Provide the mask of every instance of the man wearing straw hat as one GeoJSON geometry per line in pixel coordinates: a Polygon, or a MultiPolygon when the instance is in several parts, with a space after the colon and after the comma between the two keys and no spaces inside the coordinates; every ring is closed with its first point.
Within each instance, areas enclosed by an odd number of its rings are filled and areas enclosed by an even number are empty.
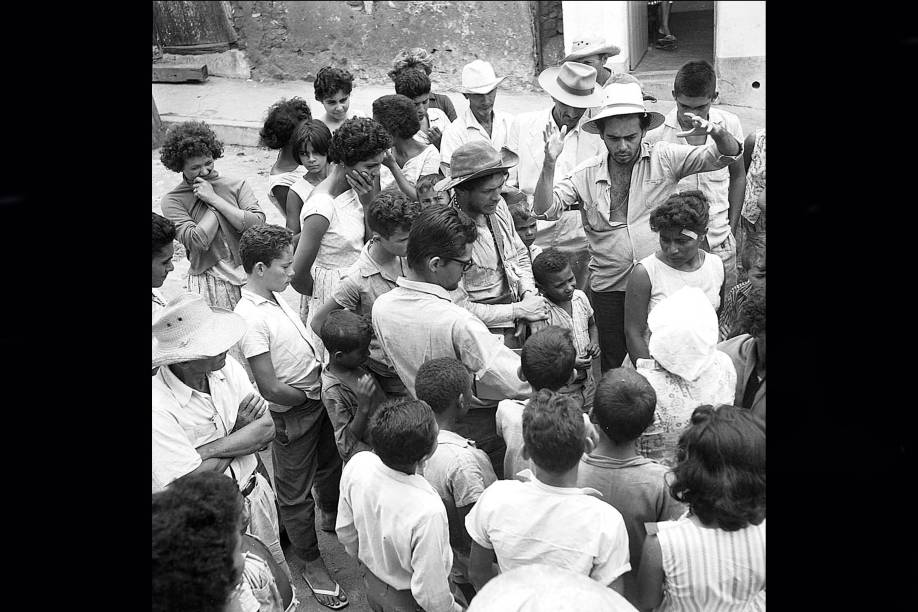
{"type": "Polygon", "coordinates": [[[236,481],[243,495],[250,518],[247,532],[261,540],[270,550],[275,560],[289,572],[279,540],[278,521],[274,492],[265,477],[256,470],[258,463],[257,452],[274,438],[275,427],[266,402],[255,390],[241,365],[227,353],[245,333],[246,325],[242,317],[228,310],[210,307],[199,294],[183,293],[168,303],[152,324],[152,366],[159,368],[152,380],[152,483],[154,492],[162,489],[173,480],[187,474],[212,470],[226,474],[236,481]]]}
{"type": "Polygon", "coordinates": [[[570,175],[555,183],[555,163],[563,148],[564,127],[556,134],[545,134],[545,159],[534,197],[533,213],[546,215],[546,219],[558,219],[562,211],[579,209],[590,248],[590,286],[602,353],[602,371],[618,367],[626,354],[624,327],[624,296],[631,270],[639,260],[655,251],[658,241],[650,228],[649,217],[652,210],[669,196],[683,177],[726,167],[742,154],[742,144],[722,127],[690,113],[691,127],[679,136],[711,135],[711,143],[698,147],[660,142],[650,146],[644,139],[647,131],[662,124],[665,118],[659,113],[646,111],[640,84],[612,82],[606,86],[601,110],[583,125],[583,130],[601,135],[606,151],[583,163],[570,175]]]}
{"type": "Polygon", "coordinates": [[[597,74],[596,81],[600,86],[604,86],[612,73],[607,66],[609,58],[620,54],[620,48],[601,37],[593,36],[576,40],[572,42],[570,53],[563,58],[562,62],[576,62],[587,65],[595,69],[597,74]]]}
{"type": "MultiPolygon", "coordinates": [[[[462,67],[461,86],[457,89],[469,101],[469,108],[460,114],[445,130],[440,144],[441,171],[446,177],[450,176],[451,157],[458,147],[474,140],[482,140],[490,143],[494,149],[499,150],[508,144],[514,119],[510,114],[494,111],[493,109],[497,94],[497,86],[507,77],[497,77],[491,63],[477,59],[462,67]]],[[[516,185],[515,168],[508,181],[510,185],[516,185]]]]}

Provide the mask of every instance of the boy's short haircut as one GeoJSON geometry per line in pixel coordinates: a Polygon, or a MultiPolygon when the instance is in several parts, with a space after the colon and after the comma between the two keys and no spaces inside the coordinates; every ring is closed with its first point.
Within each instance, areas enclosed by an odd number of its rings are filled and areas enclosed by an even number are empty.
{"type": "Polygon", "coordinates": [[[422,210],[413,224],[409,234],[407,249],[407,262],[412,270],[421,271],[430,259],[434,257],[460,258],[464,256],[467,244],[474,243],[477,236],[477,227],[474,221],[464,212],[453,206],[433,203],[422,210]]]}
{"type": "Polygon", "coordinates": [[[444,357],[430,360],[421,365],[418,371],[415,382],[415,393],[417,398],[427,403],[435,413],[439,414],[448,408],[457,399],[459,395],[468,391],[471,380],[471,376],[467,368],[459,360],[444,357]]]}
{"type": "Polygon", "coordinates": [[[418,204],[399,191],[393,191],[383,192],[376,196],[370,204],[367,213],[367,221],[370,229],[387,239],[391,237],[395,231],[400,230],[409,231],[414,220],[421,209],[418,204]]]}
{"type": "Polygon", "coordinates": [[[523,201],[519,203],[508,204],[508,208],[515,224],[529,223],[535,217],[523,201]]]}
{"type": "Polygon", "coordinates": [[[437,426],[433,411],[424,401],[408,398],[392,398],[382,403],[371,417],[368,430],[371,446],[383,463],[390,467],[397,466],[408,466],[418,462],[429,454],[437,439],[437,426]]]}
{"type": "Polygon", "coordinates": [[[176,231],[174,223],[169,219],[152,212],[152,255],[154,256],[164,248],[172,243],[176,236],[176,231]]]}
{"type": "Polygon", "coordinates": [[[522,425],[524,443],[532,462],[542,469],[554,473],[566,472],[577,465],[584,451],[584,442],[586,434],[582,411],[571,396],[544,389],[535,393],[523,410],[522,425]]]}
{"type": "Polygon", "coordinates": [[[321,102],[333,95],[338,91],[342,91],[346,94],[350,94],[353,86],[353,76],[349,71],[329,66],[325,66],[318,71],[314,85],[315,96],[317,100],[321,102]]]}
{"type": "Polygon", "coordinates": [[[547,275],[550,274],[560,272],[570,265],[569,260],[560,250],[554,247],[549,247],[536,256],[532,263],[533,276],[536,283],[543,286],[547,281],[547,275]]]}
{"type": "Polygon", "coordinates": [[[420,129],[420,123],[412,100],[404,95],[394,94],[380,97],[373,101],[372,106],[373,118],[381,124],[391,136],[410,140],[420,129]]]}
{"type": "Polygon", "coordinates": [[[635,440],[653,423],[656,403],[656,393],[648,381],[634,370],[620,367],[607,371],[597,384],[592,408],[593,420],[613,442],[620,444],[635,440]]]}
{"type": "Polygon", "coordinates": [[[689,97],[706,97],[713,98],[716,90],[716,76],[714,68],[710,63],[704,60],[694,60],[683,65],[676,74],[674,82],[674,89],[675,95],[683,95],[689,97]]]}
{"type": "Polygon", "coordinates": [[[444,177],[438,173],[434,173],[421,176],[416,182],[415,187],[417,192],[426,191],[431,191],[436,192],[435,186],[438,182],[442,181],[444,177]]]}
{"type": "Polygon", "coordinates": [[[242,234],[239,244],[239,251],[243,268],[247,274],[250,274],[257,263],[261,262],[270,267],[272,261],[280,258],[286,248],[292,244],[294,234],[288,228],[270,224],[250,227],[242,234]]]}
{"type": "Polygon", "coordinates": [[[546,389],[557,391],[569,381],[574,370],[576,352],[573,343],[571,330],[552,325],[538,331],[527,339],[521,350],[521,369],[526,379],[535,391],[546,389]]]}
{"type": "Polygon", "coordinates": [[[332,311],[327,317],[321,329],[320,337],[327,351],[331,354],[339,351],[347,353],[363,347],[369,344],[373,335],[373,329],[371,324],[366,318],[351,311],[343,309],[332,311]]]}
{"type": "Polygon", "coordinates": [[[524,207],[528,212],[528,203],[526,195],[524,192],[512,186],[505,185],[501,194],[501,196],[511,210],[515,207],[524,207]]]}
{"type": "Polygon", "coordinates": [[[427,74],[422,70],[415,68],[402,70],[393,77],[396,94],[404,95],[412,100],[423,95],[429,95],[431,88],[431,83],[427,74]]]}
{"type": "Polygon", "coordinates": [[[304,122],[295,130],[292,140],[294,156],[298,158],[299,152],[305,150],[307,144],[310,144],[315,154],[327,156],[331,142],[332,136],[331,132],[325,123],[317,119],[304,122]]]}

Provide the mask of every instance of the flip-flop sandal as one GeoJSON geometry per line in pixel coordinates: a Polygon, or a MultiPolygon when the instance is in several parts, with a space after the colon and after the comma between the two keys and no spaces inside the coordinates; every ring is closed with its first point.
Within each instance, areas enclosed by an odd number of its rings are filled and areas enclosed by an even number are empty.
{"type": "Polygon", "coordinates": [[[655,48],[662,50],[671,51],[677,49],[677,45],[675,41],[666,41],[660,40],[655,44],[655,48]]]}
{"type": "Polygon", "coordinates": [[[320,605],[335,610],[341,609],[349,605],[347,595],[341,588],[339,583],[335,582],[335,590],[333,591],[313,588],[305,574],[306,573],[301,572],[302,577],[306,583],[307,587],[311,590],[313,596],[320,605]],[[322,595],[334,597],[337,601],[337,605],[330,605],[322,603],[316,595],[322,595]],[[342,594],[344,597],[343,601],[341,598],[342,594]]]}

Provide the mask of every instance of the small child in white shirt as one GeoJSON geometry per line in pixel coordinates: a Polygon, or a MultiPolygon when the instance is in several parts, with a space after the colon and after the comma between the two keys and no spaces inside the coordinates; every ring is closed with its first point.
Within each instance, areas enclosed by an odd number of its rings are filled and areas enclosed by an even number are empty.
{"type": "Polygon", "coordinates": [[[583,414],[572,397],[548,390],[540,390],[533,395],[523,413],[524,457],[532,460],[534,473],[528,473],[528,482],[509,480],[497,482],[486,489],[466,519],[466,527],[473,541],[469,561],[469,572],[473,585],[479,590],[495,575],[491,563],[496,559],[501,573],[522,566],[540,563],[570,570],[585,575],[621,593],[623,589],[623,575],[630,570],[628,537],[624,520],[618,510],[598,499],[601,494],[594,489],[576,487],[581,455],[595,446],[583,422],[583,414]]]}

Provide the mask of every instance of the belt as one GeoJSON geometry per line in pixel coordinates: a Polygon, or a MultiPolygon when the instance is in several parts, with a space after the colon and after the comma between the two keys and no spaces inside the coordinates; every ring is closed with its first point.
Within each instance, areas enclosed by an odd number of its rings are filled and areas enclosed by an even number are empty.
{"type": "Polygon", "coordinates": [[[255,488],[257,483],[256,473],[254,471],[246,483],[241,489],[241,492],[244,497],[248,497],[252,492],[255,488]]]}

